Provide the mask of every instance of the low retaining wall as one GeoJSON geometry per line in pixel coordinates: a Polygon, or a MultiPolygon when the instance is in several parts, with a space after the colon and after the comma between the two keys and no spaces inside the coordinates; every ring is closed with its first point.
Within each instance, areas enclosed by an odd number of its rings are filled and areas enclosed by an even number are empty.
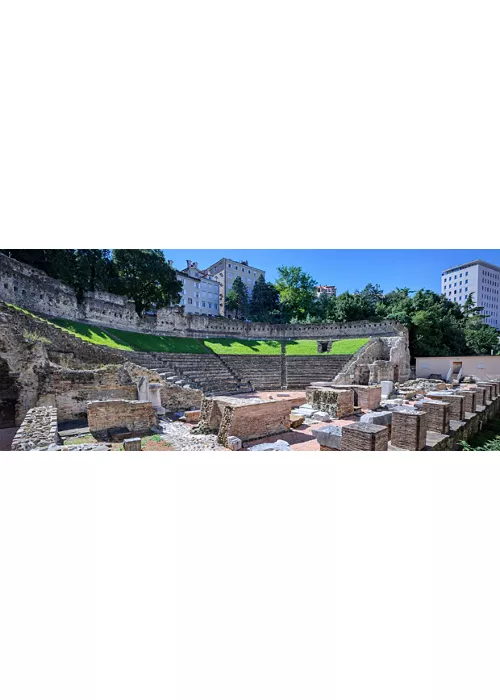
{"type": "Polygon", "coordinates": [[[479,406],[474,414],[466,414],[465,420],[461,421],[450,420],[450,435],[436,435],[436,440],[428,449],[436,451],[455,451],[459,447],[459,443],[463,441],[469,442],[481,432],[486,427],[488,422],[500,415],[500,396],[494,399],[486,406],[479,406]]]}
{"type": "Polygon", "coordinates": [[[57,430],[57,409],[51,406],[43,406],[30,409],[16,434],[12,443],[11,450],[16,451],[28,451],[43,447],[47,447],[54,444],[58,444],[60,440],[57,430]]]}
{"type": "Polygon", "coordinates": [[[88,424],[90,433],[97,439],[105,439],[116,437],[133,437],[147,434],[158,425],[158,419],[151,402],[141,401],[112,400],[108,401],[92,401],[88,403],[88,424]]]}

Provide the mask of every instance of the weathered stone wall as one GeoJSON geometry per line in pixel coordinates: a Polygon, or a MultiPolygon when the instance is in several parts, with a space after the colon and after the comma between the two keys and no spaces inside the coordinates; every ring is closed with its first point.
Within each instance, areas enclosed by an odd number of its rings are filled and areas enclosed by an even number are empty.
{"type": "Polygon", "coordinates": [[[30,409],[16,434],[12,443],[11,450],[18,451],[27,451],[42,447],[46,447],[60,442],[59,436],[57,430],[57,409],[52,406],[44,406],[30,409]]]}
{"type": "Polygon", "coordinates": [[[89,401],[120,399],[133,400],[137,399],[137,389],[135,384],[121,366],[112,366],[108,368],[84,370],[74,370],[56,367],[50,367],[45,375],[40,379],[38,405],[51,405],[57,407],[59,420],[63,421],[87,418],[87,405],[89,401]]]}
{"type": "Polygon", "coordinates": [[[145,435],[158,425],[158,418],[150,402],[142,401],[110,400],[108,401],[92,401],[88,403],[88,423],[91,434],[98,439],[108,439],[110,431],[124,428],[131,435],[145,435]]]}
{"type": "Polygon", "coordinates": [[[250,323],[205,315],[184,314],[182,307],[159,309],[157,316],[141,318],[136,314],[133,302],[117,295],[102,292],[86,293],[83,301],[80,305],[72,288],[31,267],[0,254],[0,299],[42,315],[82,321],[114,328],[133,330],[146,333],[198,337],[235,337],[261,339],[292,339],[296,338],[329,339],[377,336],[396,336],[404,331],[404,327],[392,321],[318,324],[280,324],[250,323]]]}
{"type": "Polygon", "coordinates": [[[18,388],[15,376],[11,374],[6,360],[0,358],[0,428],[7,428],[15,426],[16,406],[18,395],[18,388]]]}

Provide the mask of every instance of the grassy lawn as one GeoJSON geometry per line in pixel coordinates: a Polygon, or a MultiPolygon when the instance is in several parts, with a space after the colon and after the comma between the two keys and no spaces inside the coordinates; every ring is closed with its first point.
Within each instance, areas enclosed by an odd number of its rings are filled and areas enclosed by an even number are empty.
{"type": "Polygon", "coordinates": [[[55,319],[54,324],[72,333],[83,340],[96,344],[103,345],[114,349],[134,351],[189,353],[205,353],[209,351],[202,344],[195,339],[152,335],[128,331],[102,328],[83,323],[60,319],[55,319]]]}
{"type": "MultiPolygon", "coordinates": [[[[248,340],[228,338],[217,338],[202,340],[187,338],[154,335],[128,331],[112,329],[64,319],[55,319],[49,321],[14,305],[8,305],[38,320],[66,331],[85,341],[118,350],[133,351],[198,354],[211,353],[219,354],[279,356],[281,352],[281,342],[273,340],[248,340]]],[[[286,350],[287,355],[318,356],[316,340],[297,340],[287,341],[286,350]]],[[[344,354],[353,354],[367,342],[368,338],[338,340],[334,342],[329,354],[333,355],[344,354]]]]}
{"type": "Polygon", "coordinates": [[[281,345],[280,341],[243,340],[228,338],[215,338],[203,341],[204,345],[211,351],[220,355],[230,354],[235,355],[281,355],[281,345]]]}
{"type": "MultiPolygon", "coordinates": [[[[354,354],[370,339],[366,338],[357,338],[353,339],[349,338],[333,342],[331,349],[328,354],[333,355],[354,354]]],[[[286,353],[293,356],[301,355],[305,356],[318,355],[316,340],[297,340],[287,342],[286,353]]]]}

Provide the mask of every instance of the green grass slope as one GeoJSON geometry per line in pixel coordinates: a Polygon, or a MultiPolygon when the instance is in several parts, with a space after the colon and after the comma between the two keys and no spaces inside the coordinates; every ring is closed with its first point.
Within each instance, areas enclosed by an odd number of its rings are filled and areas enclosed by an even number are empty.
{"type": "MultiPolygon", "coordinates": [[[[200,339],[153,335],[129,331],[118,330],[64,319],[54,319],[50,321],[19,307],[9,304],[7,305],[47,324],[55,326],[85,341],[93,344],[106,346],[116,350],[154,352],[201,354],[213,353],[221,355],[249,355],[276,356],[281,354],[281,342],[276,340],[248,340],[229,338],[200,339]]],[[[296,340],[286,342],[286,355],[318,356],[317,342],[313,340],[296,340]]],[[[333,355],[346,354],[354,354],[367,342],[369,338],[335,340],[329,353],[333,355]]]]}
{"type": "MultiPolygon", "coordinates": [[[[349,338],[332,342],[332,347],[329,353],[323,353],[330,355],[336,355],[353,354],[359,350],[370,339],[366,338],[349,338]]],[[[314,356],[318,355],[316,340],[297,340],[293,341],[287,341],[286,350],[286,354],[292,356],[314,356]]]]}
{"type": "Polygon", "coordinates": [[[220,355],[281,355],[281,345],[280,341],[247,340],[228,338],[215,338],[201,341],[211,351],[220,355]]]}

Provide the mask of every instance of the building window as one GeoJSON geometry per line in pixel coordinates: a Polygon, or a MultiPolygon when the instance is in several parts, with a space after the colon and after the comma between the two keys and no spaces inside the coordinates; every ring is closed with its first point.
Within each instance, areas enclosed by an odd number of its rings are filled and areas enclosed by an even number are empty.
{"type": "Polygon", "coordinates": [[[206,307],[206,304],[203,300],[202,303],[202,307],[206,307]]]}
{"type": "Polygon", "coordinates": [[[188,304],[191,304],[191,306],[193,302],[192,298],[188,298],[188,304]]]}
{"type": "Polygon", "coordinates": [[[231,268],[231,263],[228,263],[228,268],[231,268]]]}
{"type": "Polygon", "coordinates": [[[208,306],[208,308],[212,308],[212,305],[209,301],[208,306]]]}

